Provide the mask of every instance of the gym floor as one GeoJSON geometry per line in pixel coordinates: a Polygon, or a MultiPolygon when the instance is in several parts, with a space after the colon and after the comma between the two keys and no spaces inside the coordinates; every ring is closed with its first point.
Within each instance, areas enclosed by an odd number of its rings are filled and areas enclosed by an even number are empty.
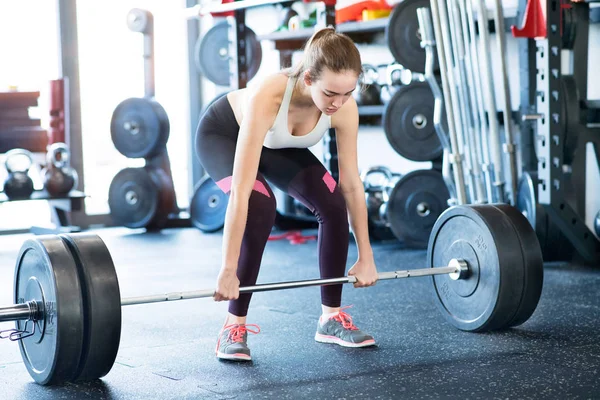
{"type": "MultiPolygon", "coordinates": [[[[545,265],[545,282],[539,306],[531,319],[520,327],[502,332],[479,334],[458,331],[444,320],[433,301],[429,277],[379,282],[375,287],[364,289],[344,288],[344,305],[354,305],[349,311],[359,327],[373,334],[378,342],[377,348],[351,349],[315,343],[313,338],[320,309],[318,287],[258,293],[253,296],[248,323],[259,324],[262,333],[248,336],[254,362],[242,364],[218,361],[214,354],[216,336],[224,320],[226,304],[204,299],[124,307],[121,344],[116,363],[110,373],[100,381],[46,388],[33,383],[22,362],[17,344],[0,339],[0,390],[4,399],[143,399],[324,398],[328,399],[455,398],[519,398],[568,399],[597,397],[599,393],[600,343],[597,336],[600,329],[600,270],[559,263],[545,265]]],[[[213,287],[219,269],[221,234],[203,234],[193,229],[170,230],[152,234],[122,229],[107,229],[98,231],[111,251],[117,268],[122,297],[213,287]]],[[[316,241],[294,246],[285,241],[274,241],[267,244],[259,282],[268,282],[318,278],[316,241]]],[[[12,304],[14,261],[25,235],[0,236],[0,305],[12,304]]],[[[424,267],[426,252],[402,249],[398,245],[380,244],[374,246],[379,271],[424,267]]],[[[350,245],[349,267],[356,258],[356,247],[350,245]]],[[[3,323],[0,329],[12,328],[12,323],[3,323]]]]}

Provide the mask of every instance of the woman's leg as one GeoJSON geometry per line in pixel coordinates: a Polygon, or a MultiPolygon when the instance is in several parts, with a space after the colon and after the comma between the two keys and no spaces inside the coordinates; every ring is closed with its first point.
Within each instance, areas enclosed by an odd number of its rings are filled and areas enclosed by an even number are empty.
{"type": "MultiPolygon", "coordinates": [[[[319,223],[318,248],[320,273],[323,279],[344,276],[349,242],[349,225],[345,200],[336,182],[317,158],[307,149],[282,149],[280,150],[263,150],[260,169],[268,180],[301,202],[314,213],[319,223]]],[[[324,343],[332,343],[348,347],[362,347],[374,345],[375,341],[372,336],[363,332],[355,326],[350,316],[340,309],[343,284],[342,285],[321,286],[322,315],[317,325],[315,340],[324,343]]]]}
{"type": "MultiPolygon", "coordinates": [[[[318,246],[320,276],[324,279],[344,276],[346,267],[349,239],[349,227],[345,200],[336,182],[323,165],[309,149],[263,149],[263,154],[261,158],[260,170],[270,182],[301,202],[314,213],[319,223],[318,246]]],[[[337,311],[341,305],[342,285],[321,286],[321,298],[324,309],[331,312],[337,311]]]]}

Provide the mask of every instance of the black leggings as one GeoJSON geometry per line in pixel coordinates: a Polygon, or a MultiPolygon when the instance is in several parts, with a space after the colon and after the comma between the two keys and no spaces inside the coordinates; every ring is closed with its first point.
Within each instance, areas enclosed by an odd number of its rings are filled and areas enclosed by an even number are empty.
{"type": "MultiPolygon", "coordinates": [[[[309,149],[301,148],[270,149],[263,147],[256,179],[249,203],[246,227],[243,237],[237,273],[241,286],[248,286],[256,283],[265,246],[272,229],[276,213],[276,200],[267,180],[302,203],[314,213],[319,223],[318,245],[320,274],[323,279],[343,276],[345,272],[349,239],[349,229],[346,204],[341,192],[335,181],[322,164],[309,149]]],[[[205,112],[199,124],[196,136],[196,151],[202,165],[210,176],[226,194],[230,191],[234,158],[239,130],[239,126],[226,96],[223,96],[205,112]]],[[[341,301],[342,285],[321,286],[321,298],[323,306],[340,307],[341,301]]],[[[238,316],[246,316],[252,294],[242,294],[239,299],[229,303],[229,313],[238,316]]]]}

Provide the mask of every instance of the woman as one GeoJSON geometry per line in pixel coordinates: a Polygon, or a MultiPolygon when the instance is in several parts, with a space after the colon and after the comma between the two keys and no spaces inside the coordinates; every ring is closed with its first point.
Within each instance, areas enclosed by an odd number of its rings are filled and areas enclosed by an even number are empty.
{"type": "MultiPolygon", "coordinates": [[[[277,213],[275,199],[267,180],[301,202],[315,214],[320,224],[318,239],[320,272],[322,279],[344,276],[349,239],[348,218],[355,234],[359,256],[357,261],[347,274],[357,277],[356,288],[375,285],[377,273],[368,236],[366,203],[357,165],[358,110],[352,95],[362,70],[360,55],[354,43],[346,36],[327,28],[315,32],[305,46],[303,59],[293,70],[285,70],[266,78],[254,87],[234,91],[215,102],[204,114],[199,124],[196,140],[197,153],[205,170],[229,197],[223,235],[223,259],[214,297],[216,301],[229,300],[229,312],[218,339],[216,353],[218,358],[233,360],[251,360],[246,340],[248,332],[259,333],[258,326],[245,324],[251,294],[239,294],[239,286],[255,285],[263,252],[277,213]],[[308,147],[318,143],[329,128],[336,128],[340,176],[338,185],[308,147]]],[[[321,286],[322,315],[317,325],[315,341],[351,347],[362,347],[376,344],[374,339],[357,328],[349,315],[340,308],[342,285],[321,286]]]]}

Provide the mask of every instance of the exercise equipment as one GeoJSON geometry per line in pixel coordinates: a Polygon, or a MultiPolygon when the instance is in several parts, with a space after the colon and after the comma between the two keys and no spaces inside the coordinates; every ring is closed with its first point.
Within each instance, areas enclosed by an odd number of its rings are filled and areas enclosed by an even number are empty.
{"type": "Polygon", "coordinates": [[[412,248],[426,248],[428,240],[434,224],[443,211],[447,209],[450,196],[442,175],[439,171],[431,169],[415,170],[401,177],[392,189],[387,202],[386,211],[387,220],[392,231],[399,241],[412,248]]]}
{"type": "Polygon", "coordinates": [[[190,202],[190,216],[193,225],[200,230],[207,233],[215,232],[221,230],[224,226],[226,213],[228,202],[228,196],[219,188],[211,177],[207,175],[199,181],[194,190],[194,193],[190,202]]]}
{"type": "MultiPolygon", "coordinates": [[[[229,49],[230,44],[229,37],[229,24],[226,22],[222,22],[215,25],[197,40],[194,54],[196,67],[200,73],[215,84],[223,86],[229,86],[231,73],[229,64],[231,56],[229,49]]],[[[248,80],[250,80],[256,75],[262,61],[262,49],[261,44],[253,30],[246,26],[246,52],[245,56],[248,67],[248,80]]]]}
{"type": "MultiPolygon", "coordinates": [[[[0,331],[0,337],[18,341],[24,363],[33,380],[43,385],[100,378],[108,373],[114,363],[120,339],[121,307],[161,302],[213,297],[214,289],[201,290],[121,298],[116,271],[108,248],[96,234],[79,234],[37,237],[25,241],[17,257],[14,285],[14,304],[0,309],[0,322],[17,321],[14,329],[0,331]]],[[[503,329],[525,323],[537,308],[543,282],[543,262],[535,234],[523,215],[509,205],[480,205],[476,206],[455,206],[445,211],[435,224],[430,237],[425,268],[380,272],[379,280],[429,276],[433,284],[432,289],[442,314],[450,324],[463,331],[478,332],[503,329]]],[[[337,278],[261,284],[240,288],[240,294],[314,286],[356,283],[355,276],[337,278]]]]}
{"type": "Polygon", "coordinates": [[[561,90],[562,114],[560,119],[560,123],[563,131],[564,163],[570,165],[573,161],[577,147],[579,132],[581,129],[579,95],[577,89],[577,84],[574,75],[561,75],[561,90]]]}
{"type": "Polygon", "coordinates": [[[523,171],[519,182],[516,200],[516,208],[521,211],[535,231],[540,245],[544,261],[564,261],[572,259],[574,252],[574,248],[569,240],[562,232],[556,224],[552,222],[543,205],[539,204],[537,200],[537,188],[539,183],[537,173],[533,171],[523,171]]]}
{"type": "Polygon", "coordinates": [[[409,85],[399,87],[385,107],[383,115],[383,125],[387,140],[396,152],[407,159],[415,161],[431,161],[440,158],[443,152],[443,147],[435,130],[433,117],[434,107],[434,98],[432,92],[427,83],[421,82],[414,82],[409,85]]]}
{"type": "Polygon", "coordinates": [[[375,66],[368,64],[363,64],[363,73],[357,83],[357,87],[353,94],[354,99],[358,105],[377,105],[381,104],[381,98],[380,87],[377,81],[378,77],[378,72],[375,66]]]}
{"type": "Polygon", "coordinates": [[[55,143],[49,146],[46,159],[48,164],[43,172],[43,177],[44,187],[51,196],[62,196],[67,194],[78,184],[78,174],[70,165],[70,151],[66,144],[62,143],[55,143]]]}
{"type": "Polygon", "coordinates": [[[29,171],[33,164],[32,154],[28,150],[22,149],[12,149],[5,154],[5,168],[8,174],[4,182],[4,192],[9,199],[14,200],[26,199],[30,197],[34,190],[34,185],[33,181],[29,175],[29,171]]]}
{"type": "Polygon", "coordinates": [[[170,213],[175,210],[175,194],[168,174],[161,168],[150,165],[139,168],[125,168],[117,173],[110,184],[108,200],[111,216],[118,225],[133,228],[140,228],[144,227],[152,229],[161,228],[167,220],[170,213]]]}
{"type": "Polygon", "coordinates": [[[395,174],[388,168],[384,166],[374,166],[361,173],[361,178],[365,192],[365,198],[367,206],[369,235],[372,240],[387,240],[396,239],[390,228],[390,225],[386,215],[387,203],[389,199],[389,195],[396,182],[400,177],[400,174],[395,174]]]}
{"type": "Polygon", "coordinates": [[[132,8],[129,12],[126,19],[127,25],[131,31],[146,34],[151,34],[153,29],[153,15],[149,11],[137,8],[132,8]]]}
{"type": "Polygon", "coordinates": [[[115,109],[112,115],[110,128],[112,141],[119,152],[129,158],[150,158],[156,156],[165,149],[170,133],[170,123],[165,109],[156,101],[150,98],[130,98],[121,102],[115,109]]]}
{"type": "Polygon", "coordinates": [[[421,46],[421,34],[417,18],[417,9],[423,7],[429,7],[431,1],[427,0],[404,0],[396,5],[392,11],[386,30],[386,38],[389,49],[396,61],[411,71],[421,73],[425,73],[425,51],[421,46]]]}

